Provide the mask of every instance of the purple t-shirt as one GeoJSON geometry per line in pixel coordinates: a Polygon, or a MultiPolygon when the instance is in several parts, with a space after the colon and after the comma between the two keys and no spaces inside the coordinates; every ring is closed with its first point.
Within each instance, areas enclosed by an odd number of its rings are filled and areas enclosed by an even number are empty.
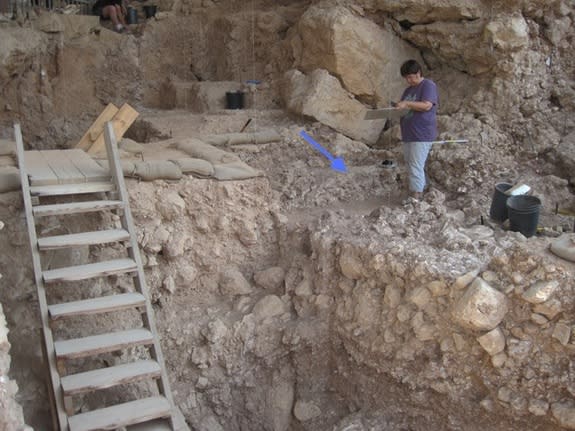
{"type": "Polygon", "coordinates": [[[422,112],[411,110],[402,118],[400,123],[401,127],[402,140],[405,142],[429,142],[435,140],[438,134],[437,129],[436,115],[438,102],[438,94],[436,84],[432,81],[428,79],[423,79],[417,86],[406,88],[400,100],[413,101],[428,101],[433,103],[433,107],[428,111],[422,112]]]}

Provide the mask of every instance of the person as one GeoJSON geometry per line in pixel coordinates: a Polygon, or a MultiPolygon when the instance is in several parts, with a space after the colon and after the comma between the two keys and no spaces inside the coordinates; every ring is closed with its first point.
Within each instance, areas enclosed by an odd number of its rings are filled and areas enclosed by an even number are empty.
{"type": "Polygon", "coordinates": [[[123,4],[123,0],[97,0],[92,7],[93,14],[104,20],[108,19],[112,21],[115,31],[122,33],[126,27],[126,23],[125,19],[127,12],[125,5],[123,4]]]}
{"type": "Polygon", "coordinates": [[[400,68],[401,76],[406,80],[408,87],[404,90],[400,101],[396,104],[396,108],[410,110],[400,119],[400,125],[403,144],[404,157],[407,165],[409,182],[409,195],[413,198],[419,200],[423,197],[423,191],[426,185],[425,172],[425,164],[434,140],[437,136],[437,127],[436,114],[438,106],[438,93],[436,85],[432,80],[423,77],[421,65],[415,60],[407,60],[400,68]]]}

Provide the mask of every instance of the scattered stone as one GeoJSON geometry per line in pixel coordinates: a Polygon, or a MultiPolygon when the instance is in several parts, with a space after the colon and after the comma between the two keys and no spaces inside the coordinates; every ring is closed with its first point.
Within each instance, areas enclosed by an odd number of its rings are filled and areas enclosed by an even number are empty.
{"type": "Polygon", "coordinates": [[[494,408],[494,404],[492,399],[488,398],[481,400],[480,405],[481,407],[488,412],[492,412],[494,408]]]}
{"type": "Polygon", "coordinates": [[[554,280],[550,281],[539,281],[530,286],[527,290],[523,293],[522,298],[527,301],[533,304],[539,304],[548,301],[559,285],[558,281],[554,280]]]}
{"type": "Polygon", "coordinates": [[[436,280],[429,283],[428,282],[427,288],[431,293],[434,297],[438,297],[448,295],[449,291],[447,284],[443,281],[436,280]]]}
{"type": "Polygon", "coordinates": [[[428,305],[431,299],[431,295],[429,291],[424,287],[418,287],[408,292],[406,299],[414,304],[421,309],[428,305]]]}
{"type": "Polygon", "coordinates": [[[477,277],[479,273],[479,269],[478,269],[471,271],[457,278],[452,286],[456,289],[462,289],[466,287],[477,277]]]}
{"type": "Polygon", "coordinates": [[[531,316],[531,321],[532,321],[537,324],[542,326],[543,325],[547,324],[549,321],[546,317],[540,314],[536,313],[532,313],[531,316]]]}
{"type": "Polygon", "coordinates": [[[285,271],[280,267],[272,267],[262,271],[254,274],[254,280],[257,285],[265,289],[273,290],[278,289],[282,286],[285,276],[285,271]]]}
{"type": "Polygon", "coordinates": [[[533,399],[529,401],[528,411],[532,414],[536,416],[542,416],[546,415],[549,409],[549,403],[545,400],[537,399],[533,399]]]}
{"type": "Polygon", "coordinates": [[[551,320],[555,318],[562,310],[562,303],[557,299],[551,299],[544,303],[535,305],[533,309],[535,313],[541,314],[551,320]]]}
{"type": "Polygon", "coordinates": [[[493,356],[492,355],[491,361],[494,368],[500,368],[504,366],[507,360],[507,355],[502,352],[493,356]]]}
{"type": "Polygon", "coordinates": [[[294,292],[296,296],[305,297],[310,296],[314,293],[313,292],[310,281],[306,279],[305,278],[302,282],[297,285],[294,291],[294,292]]]}
{"type": "Polygon", "coordinates": [[[476,330],[492,330],[500,323],[507,313],[508,308],[506,296],[492,287],[480,278],[476,278],[463,296],[459,299],[455,305],[452,313],[455,320],[460,324],[465,327],[476,330]]]}
{"type": "Polygon", "coordinates": [[[384,300],[384,304],[388,305],[392,309],[398,307],[401,302],[402,295],[402,291],[399,287],[392,285],[385,287],[384,300]]]}
{"type": "Polygon", "coordinates": [[[508,403],[511,401],[512,397],[512,392],[509,388],[504,386],[504,387],[499,388],[498,393],[497,395],[499,400],[503,402],[508,403]]]}
{"type": "Polygon", "coordinates": [[[562,322],[558,322],[555,326],[552,335],[552,337],[556,339],[564,346],[568,344],[571,337],[572,330],[570,326],[562,322]]]}
{"type": "Polygon", "coordinates": [[[488,353],[492,356],[497,354],[503,351],[505,347],[505,337],[502,331],[498,326],[496,328],[485,334],[477,338],[477,339],[480,344],[485,350],[488,353]]]}
{"type": "Polygon", "coordinates": [[[204,334],[207,340],[213,344],[221,344],[226,337],[228,332],[227,326],[220,320],[216,318],[216,320],[209,322],[207,326],[207,329],[204,334]]]}
{"type": "Polygon", "coordinates": [[[206,377],[202,376],[200,376],[197,381],[196,384],[196,388],[201,389],[199,390],[206,389],[209,385],[209,381],[206,377]]]}
{"type": "Polygon", "coordinates": [[[173,277],[171,276],[169,276],[165,278],[162,284],[162,287],[170,293],[172,293],[173,294],[176,290],[176,284],[173,277]]]}
{"type": "Polygon", "coordinates": [[[294,415],[300,422],[304,422],[317,417],[321,415],[321,409],[316,405],[312,402],[306,402],[298,400],[295,404],[294,409],[294,415]]]}
{"type": "Polygon", "coordinates": [[[275,295],[268,295],[263,297],[260,301],[256,303],[253,309],[253,314],[257,320],[263,320],[267,318],[274,317],[282,314],[285,310],[285,305],[279,297],[275,295]]]}
{"type": "Polygon", "coordinates": [[[551,412],[554,418],[558,421],[559,425],[567,429],[571,430],[575,430],[575,403],[571,400],[568,401],[555,403],[551,404],[551,412]]]}
{"type": "Polygon", "coordinates": [[[354,250],[349,248],[344,248],[340,256],[339,261],[340,268],[343,275],[348,278],[354,280],[362,278],[365,272],[365,269],[358,255],[354,253],[354,250]]]}
{"type": "Polygon", "coordinates": [[[434,339],[438,328],[425,322],[423,312],[419,311],[414,316],[412,320],[412,325],[414,332],[416,336],[419,341],[429,341],[434,339]]]}
{"type": "Polygon", "coordinates": [[[254,290],[250,284],[239,270],[237,267],[230,267],[220,273],[219,282],[219,289],[222,295],[228,296],[245,295],[249,294],[254,290]]]}

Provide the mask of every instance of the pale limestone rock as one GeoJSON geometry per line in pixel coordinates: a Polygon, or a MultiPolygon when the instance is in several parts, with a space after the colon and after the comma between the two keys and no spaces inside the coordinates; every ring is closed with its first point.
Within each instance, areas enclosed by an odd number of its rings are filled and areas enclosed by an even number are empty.
{"type": "Polygon", "coordinates": [[[176,277],[176,283],[180,286],[190,286],[196,279],[198,275],[198,271],[195,265],[187,261],[185,265],[180,265],[176,277]]]}
{"type": "Polygon", "coordinates": [[[401,303],[402,293],[402,289],[394,285],[390,285],[385,288],[384,299],[384,304],[388,306],[393,309],[397,307],[401,303]]]}
{"type": "Polygon", "coordinates": [[[486,25],[483,36],[485,41],[491,44],[495,48],[507,52],[511,52],[519,50],[526,47],[529,43],[528,25],[522,15],[501,15],[486,25]]]}
{"type": "Polygon", "coordinates": [[[231,296],[250,294],[253,290],[252,286],[249,283],[238,268],[234,267],[230,267],[220,273],[219,280],[219,288],[222,295],[231,296]]]}
{"type": "Polygon", "coordinates": [[[408,321],[411,317],[412,313],[409,307],[405,305],[400,305],[397,310],[397,318],[400,322],[404,322],[408,321]]]}
{"type": "Polygon", "coordinates": [[[557,299],[551,299],[544,303],[535,305],[532,310],[536,313],[541,314],[551,320],[559,314],[563,309],[562,303],[557,299]]]}
{"type": "Polygon", "coordinates": [[[269,396],[270,404],[268,415],[268,419],[273,431],[286,431],[290,428],[291,415],[295,396],[295,392],[293,382],[290,381],[288,372],[284,371],[283,372],[274,374],[269,396]]]}
{"type": "Polygon", "coordinates": [[[394,34],[380,27],[371,20],[359,16],[346,7],[314,5],[308,8],[297,24],[297,34],[292,41],[296,67],[307,73],[317,69],[325,69],[340,79],[344,89],[357,96],[367,96],[383,102],[387,106],[389,100],[395,100],[401,95],[405,85],[399,73],[399,67],[405,61],[412,58],[421,60],[420,54],[416,49],[394,34]]]}
{"type": "Polygon", "coordinates": [[[349,248],[344,248],[341,253],[339,260],[339,264],[342,274],[346,277],[350,279],[355,280],[359,279],[363,277],[365,273],[365,269],[359,257],[353,249],[349,248]]]}
{"type": "Polygon", "coordinates": [[[478,269],[471,271],[457,278],[452,286],[456,289],[462,289],[466,287],[477,277],[479,273],[479,269],[478,269]]]}
{"type": "Polygon", "coordinates": [[[182,216],[185,212],[186,207],[186,203],[182,197],[178,193],[174,192],[167,193],[158,193],[158,199],[156,203],[156,208],[161,215],[163,219],[172,221],[182,216]]]}
{"type": "Polygon", "coordinates": [[[181,232],[179,232],[175,235],[171,235],[170,239],[167,242],[163,247],[163,254],[166,258],[173,259],[183,255],[185,251],[188,246],[190,239],[189,237],[181,232]]]}
{"type": "Polygon", "coordinates": [[[199,376],[196,383],[196,388],[201,390],[206,389],[209,385],[209,379],[203,376],[199,376]]]}
{"type": "Polygon", "coordinates": [[[214,416],[210,415],[209,415],[202,418],[197,426],[198,431],[225,431],[221,424],[220,424],[214,416]]]}
{"type": "Polygon", "coordinates": [[[436,280],[429,283],[428,282],[427,288],[431,293],[434,297],[438,297],[448,295],[449,291],[448,287],[445,281],[440,280],[436,280]]]}
{"type": "Polygon", "coordinates": [[[406,299],[414,304],[419,308],[425,308],[426,304],[427,306],[431,300],[431,295],[429,291],[424,287],[418,287],[409,291],[406,295],[406,299]]]}
{"type": "Polygon", "coordinates": [[[559,425],[567,429],[571,430],[575,430],[575,403],[572,399],[567,401],[561,402],[551,404],[551,412],[554,418],[558,421],[559,425]]]}
{"type": "Polygon", "coordinates": [[[532,313],[530,319],[535,323],[539,325],[544,325],[548,323],[549,321],[546,317],[540,314],[536,313],[532,313]]]}
{"type": "Polygon", "coordinates": [[[552,337],[558,340],[564,346],[568,344],[571,337],[572,330],[571,326],[563,322],[558,322],[555,326],[552,335],[552,337]]]}
{"type": "Polygon", "coordinates": [[[436,327],[425,322],[423,312],[419,311],[414,316],[411,323],[416,336],[419,341],[429,341],[434,339],[434,336],[437,331],[436,327]]]}
{"type": "Polygon", "coordinates": [[[238,225],[236,228],[236,233],[241,243],[246,247],[250,247],[257,244],[259,238],[256,224],[254,222],[243,220],[238,225]]]}
{"type": "Polygon", "coordinates": [[[462,335],[457,333],[454,333],[452,337],[454,342],[455,347],[457,351],[462,351],[466,349],[467,347],[467,343],[462,335]]]}
{"type": "Polygon", "coordinates": [[[316,296],[315,301],[314,301],[316,306],[321,310],[326,310],[330,309],[330,308],[333,303],[333,299],[329,296],[324,294],[320,294],[316,296]]]}
{"type": "Polygon", "coordinates": [[[162,287],[170,293],[172,293],[173,294],[176,290],[176,284],[174,278],[171,276],[169,276],[165,278],[162,284],[162,287]]]}
{"type": "Polygon", "coordinates": [[[267,295],[257,302],[254,307],[252,311],[254,316],[257,320],[263,320],[267,318],[274,317],[282,314],[285,310],[285,305],[279,297],[275,295],[267,295]]]}
{"type": "Polygon", "coordinates": [[[507,343],[507,351],[510,358],[516,359],[520,361],[524,360],[528,358],[532,350],[533,343],[529,340],[519,340],[514,338],[510,338],[507,343]]]}
{"type": "Polygon", "coordinates": [[[476,278],[461,298],[457,302],[454,306],[452,314],[457,323],[465,327],[476,330],[491,330],[497,326],[505,316],[508,310],[507,299],[503,294],[493,288],[480,278],[476,278]]]}
{"type": "Polygon", "coordinates": [[[304,279],[297,285],[294,291],[295,295],[301,297],[305,297],[313,295],[313,291],[310,280],[304,279]]]}
{"type": "Polygon", "coordinates": [[[499,327],[498,327],[481,336],[476,339],[485,350],[488,353],[492,356],[497,354],[503,351],[505,347],[505,337],[502,331],[499,327]]]}
{"type": "Polygon", "coordinates": [[[511,401],[512,397],[512,392],[509,388],[504,386],[504,387],[499,388],[497,395],[498,399],[503,402],[508,403],[511,401]]]}
{"type": "Polygon", "coordinates": [[[528,410],[530,413],[536,416],[545,416],[547,413],[549,409],[549,403],[545,400],[537,399],[533,399],[529,401],[528,410]]]}
{"type": "Polygon", "coordinates": [[[527,301],[533,304],[539,304],[548,301],[553,294],[556,290],[558,288],[559,284],[557,280],[550,281],[539,281],[533,284],[522,294],[522,298],[527,301]]]}
{"type": "Polygon", "coordinates": [[[507,360],[507,356],[506,354],[502,352],[491,357],[491,361],[494,368],[500,368],[504,366],[507,360]]]}
{"type": "Polygon", "coordinates": [[[323,69],[316,69],[307,76],[296,70],[290,70],[284,74],[283,97],[289,111],[314,118],[318,121],[355,140],[363,141],[369,144],[375,143],[378,139],[386,120],[378,120],[364,121],[366,107],[342,87],[338,79],[323,69]]]}
{"type": "Polygon", "coordinates": [[[321,415],[321,409],[311,401],[308,402],[299,400],[295,402],[294,411],[294,415],[300,422],[304,422],[317,417],[321,415]]]}
{"type": "Polygon", "coordinates": [[[207,340],[214,344],[220,344],[226,337],[228,333],[228,328],[221,320],[217,319],[208,323],[207,328],[204,334],[207,340]]]}
{"type": "Polygon", "coordinates": [[[258,286],[263,288],[272,290],[277,289],[281,287],[284,281],[285,275],[285,271],[280,267],[272,267],[262,271],[258,272],[254,274],[254,280],[258,286]]]}
{"type": "Polygon", "coordinates": [[[564,234],[550,245],[550,250],[556,255],[568,261],[575,262],[575,233],[568,233],[564,234]]]}

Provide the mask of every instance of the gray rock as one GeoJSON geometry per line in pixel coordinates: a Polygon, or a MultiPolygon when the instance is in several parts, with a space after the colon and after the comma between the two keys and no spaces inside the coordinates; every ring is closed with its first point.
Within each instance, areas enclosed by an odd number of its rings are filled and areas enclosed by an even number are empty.
{"type": "Polygon", "coordinates": [[[522,298],[527,301],[533,304],[539,304],[548,301],[559,285],[558,281],[554,280],[550,281],[539,281],[530,286],[527,290],[523,293],[522,298]]]}
{"type": "Polygon", "coordinates": [[[321,415],[321,409],[316,405],[312,402],[307,402],[299,400],[295,402],[294,411],[294,415],[300,422],[304,422],[317,417],[321,415]]]}
{"type": "Polygon", "coordinates": [[[277,289],[281,287],[284,281],[285,275],[285,271],[280,267],[272,267],[262,271],[254,274],[254,280],[258,286],[263,288],[272,290],[277,289]]]}
{"type": "Polygon", "coordinates": [[[555,403],[551,404],[551,412],[554,418],[558,421],[559,425],[567,429],[571,430],[575,430],[575,403],[572,399],[568,401],[555,403]]]}
{"type": "Polygon", "coordinates": [[[456,322],[465,327],[476,330],[492,330],[500,323],[505,316],[508,310],[507,299],[502,293],[493,288],[480,278],[476,278],[461,298],[456,303],[453,309],[452,314],[456,322]]]}
{"type": "Polygon", "coordinates": [[[503,333],[499,327],[496,328],[481,336],[477,338],[478,341],[483,348],[492,356],[497,354],[503,351],[505,347],[505,337],[503,333]]]}

